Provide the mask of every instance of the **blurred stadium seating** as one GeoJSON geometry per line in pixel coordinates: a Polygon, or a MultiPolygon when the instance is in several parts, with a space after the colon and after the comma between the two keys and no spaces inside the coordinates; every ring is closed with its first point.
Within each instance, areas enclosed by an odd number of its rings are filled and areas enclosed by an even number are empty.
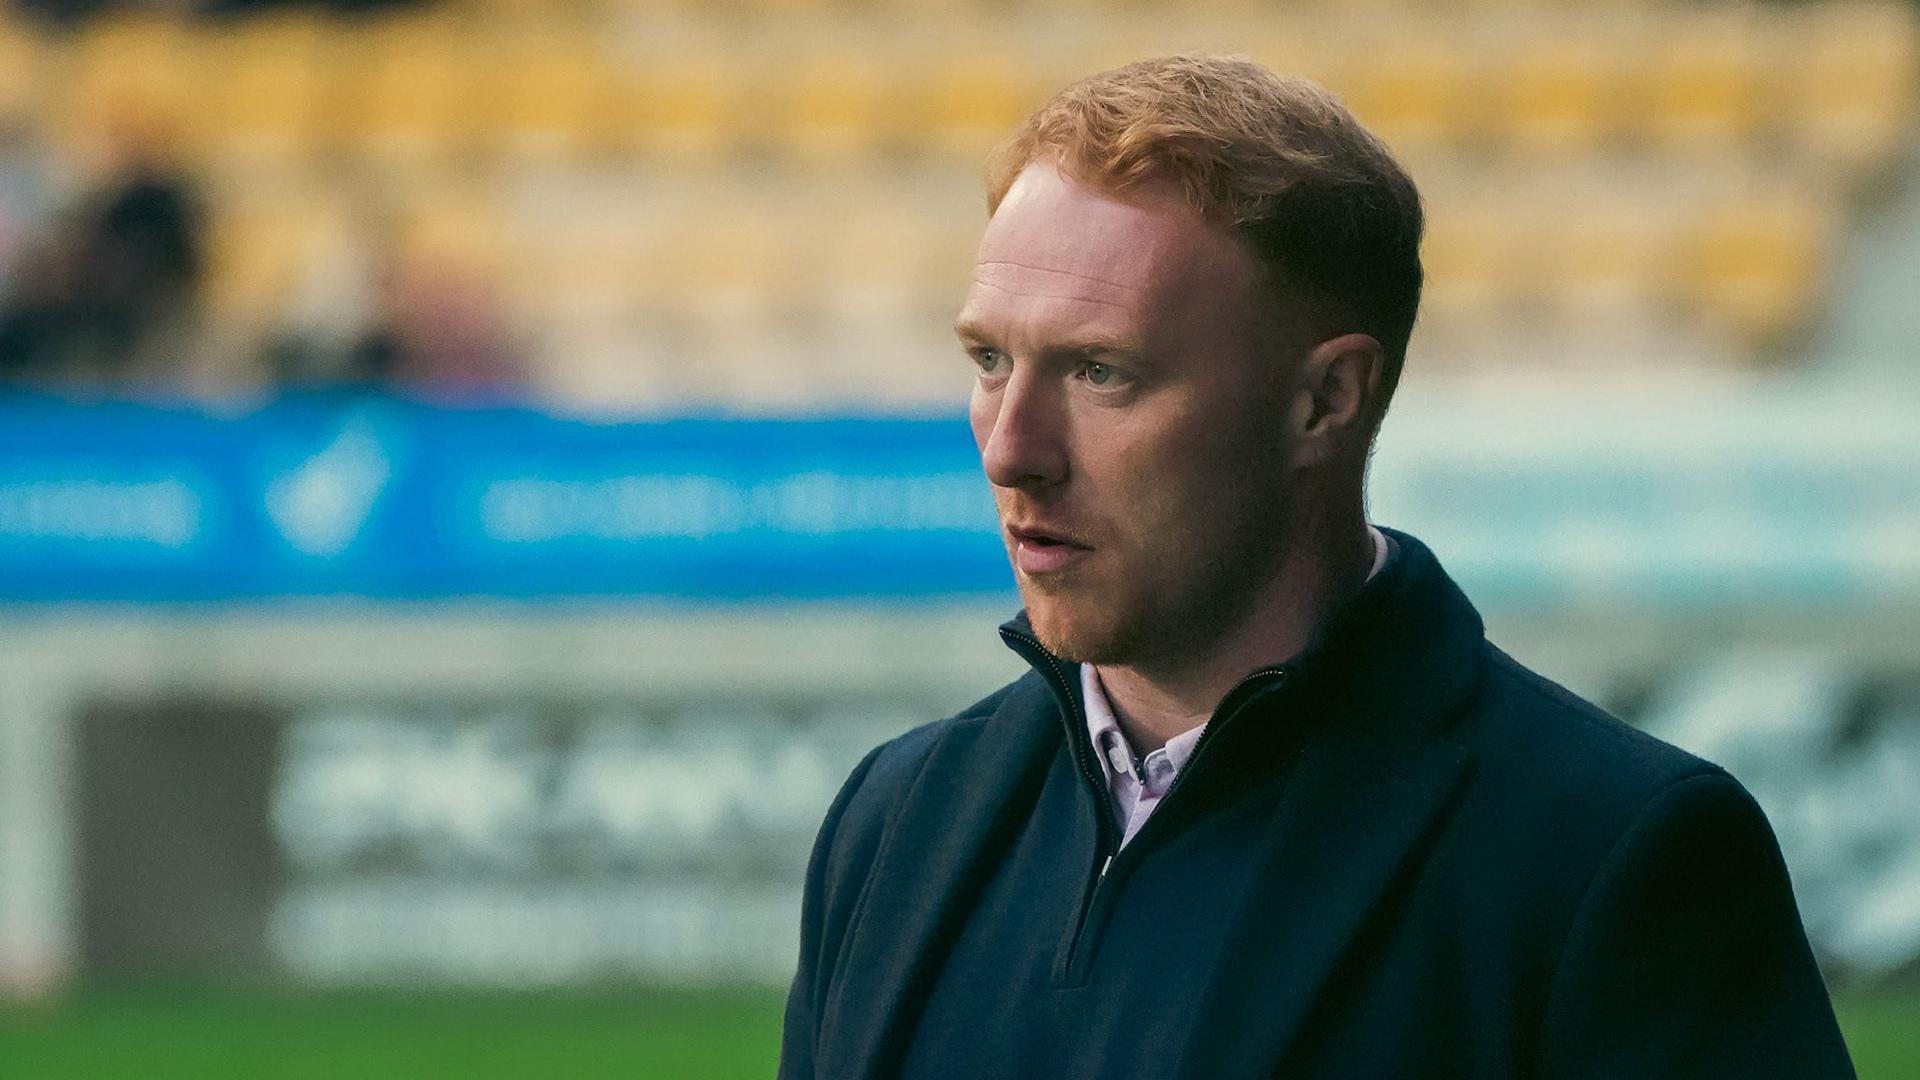
{"type": "Polygon", "coordinates": [[[1911,6],[1893,3],[1360,6],[1345,4],[1000,3],[524,3],[475,0],[356,20],[293,11],[219,22],[114,14],[57,34],[15,18],[0,27],[0,112],[63,167],[81,169],[130,122],[163,132],[207,188],[216,223],[209,305],[227,354],[213,387],[272,379],[257,357],[259,337],[327,314],[313,309],[391,262],[425,261],[495,287],[531,355],[524,367],[537,398],[571,409],[714,407],[748,412],[937,405],[952,392],[939,365],[884,363],[879,356],[947,352],[941,315],[953,306],[980,223],[977,175],[984,150],[1052,89],[1095,67],[1156,50],[1226,48],[1329,83],[1408,160],[1431,203],[1430,293],[1417,362],[1436,372],[1508,363],[1516,331],[1532,354],[1623,369],[1683,362],[1736,369],[1794,357],[1828,298],[1831,259],[1854,210],[1898,159],[1914,128],[1920,38],[1911,6]],[[760,358],[777,352],[814,376],[770,380],[760,358]]]}

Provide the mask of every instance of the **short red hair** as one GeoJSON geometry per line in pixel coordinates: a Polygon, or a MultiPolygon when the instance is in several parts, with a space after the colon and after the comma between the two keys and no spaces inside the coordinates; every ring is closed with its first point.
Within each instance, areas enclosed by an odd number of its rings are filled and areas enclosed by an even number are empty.
{"type": "Polygon", "coordinates": [[[1199,213],[1244,235],[1288,298],[1303,300],[1324,337],[1359,331],[1377,339],[1385,354],[1381,409],[1396,385],[1417,311],[1423,276],[1419,255],[1424,216],[1416,187],[1382,142],[1366,130],[1332,94],[1308,80],[1281,76],[1248,59],[1212,55],[1180,55],[1140,61],[1075,82],[1033,113],[989,159],[988,209],[994,211],[1021,170],[1036,160],[1051,159],[1077,181],[1118,195],[1143,182],[1172,182],[1199,213]]]}

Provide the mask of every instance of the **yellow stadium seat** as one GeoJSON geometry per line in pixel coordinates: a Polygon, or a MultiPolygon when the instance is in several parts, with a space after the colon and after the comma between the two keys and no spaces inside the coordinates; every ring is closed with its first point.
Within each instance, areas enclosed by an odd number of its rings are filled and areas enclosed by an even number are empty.
{"type": "Polygon", "coordinates": [[[505,282],[524,305],[557,324],[615,321],[634,311],[660,311],[664,306],[659,295],[671,278],[667,259],[648,245],[659,225],[641,213],[609,214],[602,210],[545,206],[535,220],[521,220],[510,234],[512,256],[505,267],[505,282]]]}
{"type": "Polygon", "coordinates": [[[1781,95],[1788,125],[1804,146],[1850,170],[1870,169],[1889,159],[1902,145],[1920,116],[1920,26],[1913,7],[1907,3],[1839,5],[1812,10],[1794,24],[1792,63],[1781,66],[1781,95]]]}
{"type": "Polygon", "coordinates": [[[382,20],[348,31],[332,91],[339,109],[329,133],[340,150],[407,166],[430,161],[472,146],[484,111],[482,92],[493,74],[482,69],[475,52],[445,20],[432,17],[410,16],[382,20]]]}
{"type": "Polygon", "coordinates": [[[1597,183],[1567,191],[1540,217],[1551,293],[1546,299],[1552,314],[1573,324],[1604,325],[1636,321],[1665,304],[1670,294],[1674,228],[1669,200],[1621,194],[1597,183]]]}
{"type": "Polygon", "coordinates": [[[977,17],[981,0],[885,0],[887,9],[909,18],[928,16],[944,17],[955,14],[971,18],[977,17]]]}
{"type": "Polygon", "coordinates": [[[909,121],[900,110],[897,77],[880,58],[878,48],[861,48],[811,52],[790,69],[778,73],[770,89],[767,113],[775,125],[771,134],[781,151],[806,163],[836,163],[851,155],[867,153],[896,146],[909,121]]]}
{"type": "Polygon", "coordinates": [[[615,81],[608,59],[587,35],[550,32],[515,36],[484,52],[494,71],[487,84],[483,138],[491,148],[519,157],[560,158],[605,151],[618,145],[622,135],[615,81]]]}
{"type": "Polygon", "coordinates": [[[984,48],[961,48],[925,65],[925,80],[916,80],[908,92],[918,101],[910,114],[915,117],[916,148],[925,153],[977,165],[985,153],[1046,98],[1050,90],[1032,68],[1015,57],[984,48]]]}
{"type": "Polygon", "coordinates": [[[1251,58],[1283,75],[1314,77],[1315,60],[1322,54],[1315,51],[1312,36],[1298,24],[1276,23],[1250,26],[1246,29],[1242,51],[1251,58]]]}
{"type": "Polygon", "coordinates": [[[808,304],[836,313],[890,313],[904,315],[926,296],[928,271],[933,257],[927,220],[907,207],[881,197],[862,200],[856,206],[853,199],[835,200],[838,205],[821,206],[805,235],[794,234],[794,240],[819,256],[804,287],[808,304]]]}
{"type": "Polygon", "coordinates": [[[0,14],[0,125],[11,126],[28,124],[42,110],[42,99],[48,76],[42,67],[50,51],[32,31],[0,14]]]}
{"type": "Polygon", "coordinates": [[[322,24],[310,17],[275,15],[232,24],[210,34],[206,63],[220,75],[206,83],[203,101],[212,151],[228,162],[281,161],[309,156],[315,145],[325,72],[332,58],[326,51],[322,24]]]}
{"type": "Polygon", "coordinates": [[[477,274],[490,279],[497,278],[514,255],[504,215],[493,191],[485,184],[454,182],[411,192],[398,217],[393,243],[395,255],[400,259],[477,274]]]}
{"type": "Polygon", "coordinates": [[[831,13],[837,8],[844,6],[844,0],[754,0],[754,7],[762,14],[775,17],[786,16],[818,16],[831,13]]]}
{"type": "Polygon", "coordinates": [[[1639,97],[1644,135],[1657,145],[1689,153],[1718,154],[1746,146],[1760,128],[1766,112],[1763,79],[1769,60],[1765,39],[1744,8],[1730,12],[1664,17],[1651,28],[1650,63],[1640,71],[1639,97]]]}
{"type": "Polygon", "coordinates": [[[634,59],[617,74],[616,93],[621,101],[627,144],[646,154],[670,161],[694,162],[712,159],[738,147],[748,110],[764,108],[765,103],[752,101],[746,67],[714,51],[676,51],[634,59]]]}
{"type": "Polygon", "coordinates": [[[210,228],[207,297],[210,308],[221,322],[258,331],[275,325],[284,318],[290,296],[299,285],[303,271],[312,265],[322,247],[335,239],[346,226],[338,207],[322,197],[307,193],[271,199],[259,198],[237,204],[217,204],[210,228]]]}
{"type": "Polygon", "coordinates": [[[985,224],[984,207],[949,201],[944,203],[937,214],[929,215],[925,227],[926,256],[921,269],[921,287],[928,309],[934,312],[938,326],[944,326],[957,311],[971,282],[975,260],[985,224]]]}
{"type": "Polygon", "coordinates": [[[639,414],[679,412],[688,408],[691,400],[675,378],[687,361],[686,351],[657,325],[616,320],[594,322],[570,320],[541,333],[542,347],[526,371],[531,390],[545,406],[576,416],[630,420],[639,414]]]}
{"type": "Polygon", "coordinates": [[[1423,305],[1436,323],[1485,323],[1516,304],[1527,283],[1536,277],[1527,241],[1528,223],[1508,201],[1483,197],[1461,197],[1443,192],[1428,193],[1428,221],[1421,254],[1426,271],[1423,305]]]}
{"type": "Polygon", "coordinates": [[[195,57],[197,37],[177,20],[142,15],[105,17],[84,27],[74,44],[70,72],[60,89],[55,111],[57,141],[84,158],[106,152],[110,143],[129,137],[164,143],[191,155],[200,149],[204,115],[198,107],[202,79],[209,77],[202,57],[195,57]]]}
{"type": "Polygon", "coordinates": [[[655,198],[640,197],[623,207],[599,207],[586,212],[554,206],[545,207],[546,222],[520,233],[522,260],[531,277],[529,291],[549,298],[548,308],[560,318],[621,319],[631,317],[659,321],[673,316],[683,287],[671,226],[681,213],[655,198]]]}
{"type": "Polygon", "coordinates": [[[776,283],[789,274],[784,261],[794,253],[781,243],[784,216],[799,213],[794,208],[769,205],[770,197],[762,185],[753,187],[722,175],[701,172],[690,176],[621,229],[624,251],[616,257],[623,288],[631,297],[632,310],[647,317],[706,323],[757,317],[777,303],[776,283]]]}
{"type": "Polygon", "coordinates": [[[1437,27],[1425,32],[1413,32],[1379,43],[1344,60],[1327,76],[1331,86],[1358,118],[1397,151],[1417,153],[1457,140],[1468,124],[1478,94],[1474,72],[1464,52],[1437,27]]]}
{"type": "Polygon", "coordinates": [[[450,9],[469,22],[495,26],[510,24],[527,28],[551,26],[562,22],[577,23],[584,20],[603,18],[620,5],[603,0],[438,0],[441,7],[450,9]]]}
{"type": "Polygon", "coordinates": [[[736,319],[756,320],[788,305],[793,285],[800,278],[792,264],[793,248],[784,242],[783,221],[776,212],[742,197],[706,207],[682,226],[704,218],[704,225],[696,230],[676,230],[674,258],[684,274],[680,308],[695,318],[713,324],[726,324],[736,319]]]}
{"type": "Polygon", "coordinates": [[[1749,348],[1766,347],[1803,325],[1818,299],[1831,227],[1825,209],[1803,192],[1778,192],[1724,200],[1699,217],[1686,237],[1688,292],[1706,318],[1749,348]]]}
{"type": "Polygon", "coordinates": [[[1599,26],[1574,25],[1558,19],[1543,25],[1529,19],[1524,33],[1517,33],[1499,43],[1502,59],[1491,65],[1497,89],[1489,97],[1502,141],[1515,152],[1531,155],[1571,158],[1589,155],[1619,130],[1619,72],[1616,59],[1628,45],[1599,26]]]}

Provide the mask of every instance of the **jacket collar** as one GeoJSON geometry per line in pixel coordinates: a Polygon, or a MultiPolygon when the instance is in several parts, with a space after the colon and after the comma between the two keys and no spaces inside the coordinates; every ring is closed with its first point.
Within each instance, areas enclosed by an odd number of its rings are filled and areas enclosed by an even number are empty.
{"type": "MultiPolygon", "coordinates": [[[[1425,545],[1407,533],[1382,527],[1391,544],[1386,565],[1318,630],[1306,648],[1292,658],[1276,656],[1273,663],[1288,674],[1289,701],[1338,702],[1338,708],[1289,710],[1299,721],[1285,725],[1237,723],[1232,731],[1210,737],[1262,743],[1307,735],[1298,725],[1338,722],[1348,737],[1366,741],[1414,739],[1440,726],[1472,685],[1484,630],[1479,614],[1425,545]]],[[[1072,736],[1075,715],[1084,716],[1079,665],[1039,647],[1024,609],[999,627],[1004,640],[1053,686],[1072,736]]],[[[1220,758],[1247,760],[1240,754],[1214,754],[1220,758]]]]}

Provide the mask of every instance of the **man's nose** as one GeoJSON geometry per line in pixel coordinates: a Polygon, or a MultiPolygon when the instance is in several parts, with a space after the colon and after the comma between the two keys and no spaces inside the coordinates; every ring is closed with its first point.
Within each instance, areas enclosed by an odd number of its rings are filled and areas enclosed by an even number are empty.
{"type": "Polygon", "coordinates": [[[1065,450],[1065,421],[1056,396],[1034,380],[1016,372],[990,407],[981,452],[984,469],[992,485],[1009,488],[1035,488],[1057,483],[1066,479],[1068,459],[1065,450]]]}

